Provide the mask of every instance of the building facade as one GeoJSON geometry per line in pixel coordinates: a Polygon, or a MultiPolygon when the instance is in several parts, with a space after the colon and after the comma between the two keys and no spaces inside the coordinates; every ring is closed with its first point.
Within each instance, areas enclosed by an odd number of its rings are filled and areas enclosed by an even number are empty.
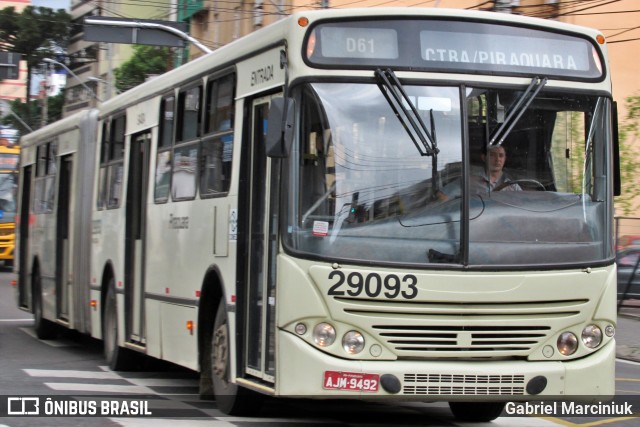
{"type": "MultiPolygon", "coordinates": [[[[0,81],[0,117],[9,114],[9,107],[11,102],[18,99],[24,102],[26,100],[27,92],[27,66],[26,61],[20,61],[19,68],[19,74],[18,79],[8,79],[0,81]]],[[[31,4],[31,0],[0,0],[0,9],[11,7],[15,8],[16,12],[20,13],[23,9],[31,4]]]]}
{"type": "Polygon", "coordinates": [[[132,54],[132,45],[88,41],[84,39],[84,19],[88,17],[109,17],[114,18],[168,20],[175,21],[175,0],[156,0],[152,2],[118,2],[98,0],[72,0],[70,10],[73,20],[72,35],[67,51],[68,56],[67,65],[75,75],[69,78],[65,95],[64,115],[68,116],[82,109],[94,106],[101,100],[105,100],[115,95],[115,83],[113,75],[113,70],[129,59],[132,54]]]}

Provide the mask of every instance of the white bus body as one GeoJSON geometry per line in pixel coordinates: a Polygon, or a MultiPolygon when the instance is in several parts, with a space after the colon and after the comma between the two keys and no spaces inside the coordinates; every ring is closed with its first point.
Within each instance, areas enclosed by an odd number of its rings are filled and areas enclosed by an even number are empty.
{"type": "MultiPolygon", "coordinates": [[[[23,138],[19,278],[19,305],[36,313],[41,336],[49,336],[54,322],[105,340],[105,354],[113,370],[125,367],[131,354],[141,353],[201,371],[201,394],[215,394],[220,408],[230,413],[250,412],[258,395],[328,398],[447,400],[460,418],[495,419],[505,401],[579,396],[596,399],[614,393],[616,271],[613,262],[612,209],[614,165],[613,109],[606,46],[597,31],[554,22],[499,14],[433,9],[378,9],[304,12],[294,15],[104,102],[98,110],[78,114],[23,138]],[[66,255],[56,257],[61,204],[59,196],[45,208],[34,207],[36,183],[47,178],[46,170],[36,172],[36,151],[58,140],[52,163],[57,169],[70,160],[68,200],[69,240],[58,246],[66,255]],[[477,149],[505,147],[511,176],[504,191],[490,191],[473,173],[490,164],[477,149]],[[286,109],[290,118],[279,116],[271,103],[286,109]]],[[[60,189],[60,174],[52,174],[53,188],[60,189]]]]}

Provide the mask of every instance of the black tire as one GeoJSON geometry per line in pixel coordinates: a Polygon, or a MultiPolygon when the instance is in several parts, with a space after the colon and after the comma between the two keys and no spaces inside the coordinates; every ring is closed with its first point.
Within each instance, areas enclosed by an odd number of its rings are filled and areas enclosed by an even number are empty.
{"type": "Polygon", "coordinates": [[[102,323],[102,333],[104,345],[104,357],[110,369],[116,371],[125,371],[131,369],[131,355],[127,350],[119,346],[119,338],[117,316],[117,304],[114,279],[112,278],[109,283],[104,305],[104,309],[102,323]]]}
{"type": "Polygon", "coordinates": [[[43,312],[42,289],[41,277],[38,270],[35,270],[32,277],[32,299],[34,318],[34,327],[36,335],[39,339],[46,340],[54,339],[57,337],[58,329],[56,324],[44,318],[43,312]]]}
{"type": "Polygon", "coordinates": [[[252,391],[229,382],[230,370],[229,331],[228,327],[226,307],[223,299],[219,304],[217,309],[211,336],[211,349],[209,362],[211,367],[211,372],[213,388],[215,399],[218,409],[228,415],[243,416],[250,416],[255,415],[259,412],[265,396],[252,391]]]}
{"type": "Polygon", "coordinates": [[[500,416],[505,406],[506,402],[449,402],[450,408],[453,414],[458,420],[470,422],[488,422],[494,420],[500,416]]]}

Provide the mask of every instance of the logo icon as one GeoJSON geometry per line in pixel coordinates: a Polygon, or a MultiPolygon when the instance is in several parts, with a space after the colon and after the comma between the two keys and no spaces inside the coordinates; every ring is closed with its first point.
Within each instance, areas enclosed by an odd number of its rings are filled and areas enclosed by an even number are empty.
{"type": "Polygon", "coordinates": [[[39,397],[7,397],[8,410],[7,415],[39,415],[39,397]]]}

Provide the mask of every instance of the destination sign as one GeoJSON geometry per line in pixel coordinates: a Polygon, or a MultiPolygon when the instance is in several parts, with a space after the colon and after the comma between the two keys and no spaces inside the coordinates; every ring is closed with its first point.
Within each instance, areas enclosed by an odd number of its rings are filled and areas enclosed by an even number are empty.
{"type": "Polygon", "coordinates": [[[600,54],[592,40],[583,37],[534,28],[492,23],[426,19],[422,20],[394,20],[318,23],[307,38],[306,47],[307,61],[312,65],[328,68],[367,68],[391,66],[398,69],[445,72],[483,73],[500,75],[519,74],[594,80],[602,78],[604,71],[600,54]]]}
{"type": "Polygon", "coordinates": [[[559,40],[555,38],[536,38],[529,34],[520,36],[504,35],[457,33],[425,30],[420,32],[420,40],[422,59],[429,62],[444,63],[454,67],[464,64],[472,64],[476,66],[503,66],[517,68],[537,68],[575,72],[590,72],[591,45],[584,40],[559,40]]]}
{"type": "Polygon", "coordinates": [[[326,26],[319,29],[320,38],[321,42],[322,56],[334,58],[365,58],[394,59],[398,58],[398,44],[397,33],[394,29],[342,27],[326,26]]]}

